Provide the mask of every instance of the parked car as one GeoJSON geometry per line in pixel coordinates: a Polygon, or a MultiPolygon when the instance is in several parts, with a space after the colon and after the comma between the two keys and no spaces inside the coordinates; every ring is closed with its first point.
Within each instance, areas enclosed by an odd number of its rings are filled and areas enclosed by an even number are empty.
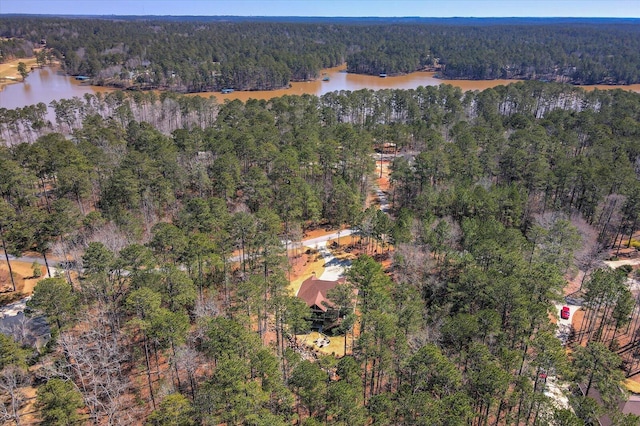
{"type": "Polygon", "coordinates": [[[560,316],[561,318],[566,320],[569,319],[570,315],[570,308],[567,306],[563,306],[560,312],[560,316]]]}

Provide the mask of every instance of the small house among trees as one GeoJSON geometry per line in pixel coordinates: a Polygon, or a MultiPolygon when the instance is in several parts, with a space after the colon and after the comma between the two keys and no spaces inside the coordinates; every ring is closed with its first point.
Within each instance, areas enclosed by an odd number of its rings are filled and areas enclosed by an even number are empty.
{"type": "Polygon", "coordinates": [[[393,154],[397,152],[397,146],[395,143],[387,142],[383,142],[381,143],[375,143],[374,145],[374,149],[377,153],[388,154],[393,154]]]}
{"type": "Polygon", "coordinates": [[[321,331],[330,329],[334,326],[339,318],[339,309],[335,305],[328,297],[328,293],[337,286],[346,282],[345,278],[340,278],[336,281],[331,281],[318,279],[315,272],[311,277],[305,280],[302,284],[298,292],[297,297],[303,300],[311,310],[312,329],[321,331]]]}

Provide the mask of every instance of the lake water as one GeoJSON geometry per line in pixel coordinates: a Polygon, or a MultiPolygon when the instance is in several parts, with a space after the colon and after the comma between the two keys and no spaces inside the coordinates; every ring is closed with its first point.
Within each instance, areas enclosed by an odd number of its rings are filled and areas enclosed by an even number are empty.
{"type": "MultiPolygon", "coordinates": [[[[433,72],[416,72],[407,75],[383,78],[376,76],[357,75],[344,72],[345,66],[322,70],[329,77],[329,81],[293,82],[290,88],[271,91],[234,92],[229,94],[222,94],[218,92],[210,92],[191,94],[205,97],[214,96],[220,101],[238,99],[244,101],[250,98],[266,100],[285,95],[297,95],[310,94],[320,96],[328,92],[344,90],[354,91],[366,88],[375,90],[384,89],[414,89],[420,86],[432,86],[446,83],[465,90],[482,90],[500,85],[507,85],[517,80],[446,80],[435,78],[433,72]]],[[[42,102],[48,105],[52,101],[76,96],[81,97],[86,93],[109,92],[115,89],[86,85],[54,68],[34,69],[23,83],[17,83],[6,86],[0,93],[0,107],[12,109],[42,102]]],[[[626,86],[581,86],[587,90],[620,88],[640,92],[640,84],[626,86]]]]}
{"type": "Polygon", "coordinates": [[[319,80],[307,82],[292,82],[290,88],[272,91],[233,92],[229,94],[222,94],[218,92],[212,92],[193,94],[200,96],[214,96],[220,101],[238,99],[244,101],[250,98],[266,100],[285,95],[296,95],[311,94],[319,96],[329,92],[344,90],[353,91],[364,89],[378,90],[383,89],[414,89],[420,86],[433,86],[445,83],[451,84],[464,90],[483,90],[487,88],[513,83],[518,80],[491,80],[479,81],[457,80],[443,80],[434,77],[435,72],[417,72],[406,75],[381,78],[382,77],[345,73],[346,65],[323,70],[324,74],[329,77],[329,81],[323,81],[319,80]]]}
{"type": "Polygon", "coordinates": [[[48,68],[37,69],[30,73],[24,82],[10,84],[0,91],[0,107],[11,109],[36,104],[42,102],[48,105],[53,100],[58,100],[66,98],[71,98],[75,96],[81,97],[86,93],[92,93],[113,91],[115,89],[85,85],[71,77],[67,76],[58,69],[47,67],[48,68]]]}

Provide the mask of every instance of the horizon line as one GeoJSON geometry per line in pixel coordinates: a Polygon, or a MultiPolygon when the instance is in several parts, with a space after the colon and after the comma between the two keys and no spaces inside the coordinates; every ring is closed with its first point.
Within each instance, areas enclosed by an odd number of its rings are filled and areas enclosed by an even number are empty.
{"type": "Polygon", "coordinates": [[[161,15],[151,14],[85,14],[63,13],[30,13],[15,12],[11,13],[0,13],[0,17],[5,16],[63,16],[92,17],[128,17],[132,16],[147,17],[214,17],[247,18],[318,18],[333,19],[337,18],[341,19],[345,18],[350,19],[452,19],[614,19],[631,20],[640,19],[640,16],[633,17],[611,16],[421,16],[417,15],[389,16],[336,16],[314,15],[200,15],[188,14],[184,15],[166,14],[161,15]]]}

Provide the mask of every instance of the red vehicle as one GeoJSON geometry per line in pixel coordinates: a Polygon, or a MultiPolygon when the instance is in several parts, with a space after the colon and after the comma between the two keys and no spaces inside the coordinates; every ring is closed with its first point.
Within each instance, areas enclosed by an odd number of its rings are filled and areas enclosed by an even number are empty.
{"type": "Polygon", "coordinates": [[[570,308],[567,306],[563,306],[560,312],[560,316],[561,318],[566,320],[569,319],[570,315],[570,308]]]}

